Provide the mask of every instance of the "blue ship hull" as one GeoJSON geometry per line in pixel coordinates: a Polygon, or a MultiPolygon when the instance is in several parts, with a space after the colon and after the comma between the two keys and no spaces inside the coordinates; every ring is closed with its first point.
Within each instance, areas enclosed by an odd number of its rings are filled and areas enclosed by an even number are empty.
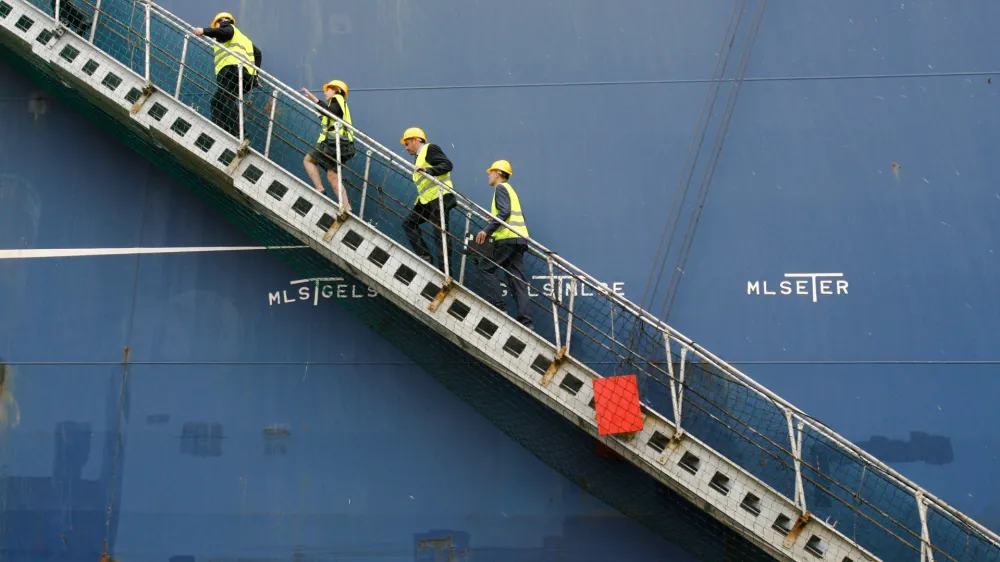
{"type": "MultiPolygon", "coordinates": [[[[176,182],[5,64],[0,62],[0,351],[6,368],[0,395],[0,560],[94,560],[107,550],[120,560],[435,560],[434,548],[454,548],[461,560],[692,560],[691,554],[620,514],[510,438],[530,419],[547,419],[523,402],[524,417],[505,426],[487,406],[476,412],[462,398],[460,375],[438,381],[338,304],[379,297],[368,287],[345,280],[305,280],[235,229],[176,182]]],[[[977,2],[975,11],[940,5],[805,4],[769,7],[669,322],[979,522],[1000,531],[1000,489],[991,476],[999,441],[995,372],[1000,300],[990,286],[997,275],[995,160],[998,93],[988,77],[991,3],[977,2]]],[[[630,298],[641,298],[729,15],[729,6],[625,4],[510,2],[498,13],[496,6],[375,2],[338,7],[302,0],[243,7],[179,0],[163,4],[187,21],[202,21],[227,8],[265,52],[264,66],[291,84],[315,87],[335,76],[349,81],[355,124],[390,147],[403,128],[419,124],[452,156],[458,188],[489,203],[484,167],[499,157],[511,159],[534,236],[630,298]]]]}

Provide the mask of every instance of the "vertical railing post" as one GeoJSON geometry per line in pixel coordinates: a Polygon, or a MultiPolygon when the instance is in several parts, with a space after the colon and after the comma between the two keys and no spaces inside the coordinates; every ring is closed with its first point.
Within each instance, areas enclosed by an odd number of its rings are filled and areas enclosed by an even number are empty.
{"type": "Polygon", "coordinates": [[[802,448],[804,429],[804,422],[799,419],[796,427],[797,431],[797,442],[796,447],[797,465],[797,485],[800,497],[802,513],[805,514],[807,509],[805,493],[801,466],[802,464],[802,448]]]}
{"type": "MultiPolygon", "coordinates": [[[[552,299],[552,309],[554,325],[555,340],[556,348],[560,349],[562,348],[558,312],[558,307],[555,299],[552,299]]],[[[552,283],[554,288],[555,280],[553,262],[551,256],[547,256],[550,283],[552,283]]]]}
{"type": "Polygon", "coordinates": [[[191,36],[185,34],[183,42],[182,51],[180,61],[179,72],[176,85],[175,96],[179,101],[186,61],[186,57],[189,43],[189,37],[191,36]]]}
{"type": "Polygon", "coordinates": [[[340,207],[340,212],[344,214],[346,206],[346,195],[343,183],[343,170],[341,149],[342,125],[339,121],[335,121],[334,127],[335,131],[336,156],[337,178],[337,186],[335,186],[337,194],[337,200],[340,207]]]}
{"type": "Polygon", "coordinates": [[[366,152],[366,160],[360,206],[358,215],[359,219],[363,220],[365,206],[367,195],[367,190],[369,182],[370,167],[372,158],[373,151],[369,148],[366,152]]]}
{"type": "Polygon", "coordinates": [[[915,499],[917,504],[921,527],[921,562],[934,562],[933,550],[931,544],[929,533],[927,513],[927,504],[926,499],[922,491],[918,489],[915,494],[915,499]]]}
{"type": "Polygon", "coordinates": [[[680,437],[683,433],[681,420],[682,416],[684,381],[687,347],[682,346],[680,356],[680,369],[679,378],[675,377],[671,352],[671,343],[670,336],[664,332],[666,347],[666,355],[671,396],[674,413],[674,418],[676,433],[675,437],[680,437]]]}
{"type": "MultiPolygon", "coordinates": [[[[575,297],[577,290],[577,280],[576,276],[573,276],[570,283],[570,296],[568,308],[568,312],[567,327],[565,341],[565,354],[569,353],[573,322],[575,297]]],[[[562,288],[560,283],[560,290],[562,288]]],[[[514,282],[518,282],[516,279],[514,282]]]]}
{"type": "Polygon", "coordinates": [[[794,464],[795,476],[795,496],[794,501],[803,516],[807,511],[803,486],[802,482],[801,461],[801,449],[802,431],[805,425],[800,421],[798,425],[799,432],[795,431],[792,412],[787,408],[783,408],[785,414],[794,464]]]}
{"type": "Polygon", "coordinates": [[[617,342],[615,334],[615,324],[614,305],[614,301],[609,299],[609,312],[611,337],[611,341],[613,345],[617,345],[617,342]]]}
{"type": "Polygon", "coordinates": [[[443,200],[444,194],[444,187],[439,185],[438,192],[438,199],[440,218],[441,235],[442,241],[441,252],[445,278],[446,280],[450,278],[449,267],[449,255],[447,243],[447,217],[445,213],[445,209],[443,200]]]}
{"type": "Polygon", "coordinates": [[[90,43],[93,44],[95,39],[97,24],[98,26],[98,20],[101,10],[101,0],[96,0],[94,17],[92,21],[89,40],[90,43]]]}
{"type": "Polygon", "coordinates": [[[150,28],[151,14],[151,3],[147,0],[145,2],[145,79],[148,85],[150,81],[150,62],[151,40],[151,32],[150,28]]]}
{"type": "Polygon", "coordinates": [[[239,131],[239,141],[242,146],[244,139],[244,99],[243,95],[244,79],[243,77],[244,73],[244,67],[241,61],[237,66],[238,80],[238,109],[239,131]]]}
{"type": "Polygon", "coordinates": [[[267,135],[265,143],[265,150],[264,154],[265,158],[269,158],[273,132],[274,119],[278,100],[279,91],[276,87],[272,92],[271,106],[269,116],[267,135]]]}
{"type": "MultiPolygon", "coordinates": [[[[463,249],[467,249],[471,223],[471,212],[467,211],[466,214],[464,235],[463,238],[463,249]]],[[[464,284],[464,276],[467,260],[467,256],[465,251],[462,252],[460,267],[459,284],[464,284]]]]}

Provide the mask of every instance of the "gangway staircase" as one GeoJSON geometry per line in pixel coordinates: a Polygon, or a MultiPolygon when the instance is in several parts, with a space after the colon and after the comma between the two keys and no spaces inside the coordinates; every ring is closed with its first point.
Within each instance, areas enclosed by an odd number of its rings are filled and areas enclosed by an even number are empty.
{"type": "MultiPolygon", "coordinates": [[[[209,99],[215,92],[210,39],[193,35],[193,27],[154,3],[129,0],[0,0],[0,44],[5,59],[188,186],[241,228],[311,279],[333,274],[348,275],[377,290],[379,299],[344,301],[349,309],[400,347],[533,452],[604,500],[708,560],[865,561],[1000,560],[1000,539],[992,533],[543,246],[531,240],[527,267],[549,281],[531,294],[538,326],[530,330],[478,296],[479,273],[465,254],[455,253],[454,263],[429,264],[411,252],[398,223],[412,200],[412,163],[353,127],[359,152],[341,178],[354,210],[346,214],[337,199],[313,190],[301,174],[301,160],[318,133],[319,107],[266,72],[259,72],[260,87],[239,100],[237,135],[229,134],[209,119],[209,99]],[[641,398],[641,421],[627,433],[599,434],[595,403],[595,384],[616,375],[634,375],[641,398]],[[605,454],[598,456],[588,449],[596,440],[605,454]],[[615,334],[642,334],[627,341],[615,334]]],[[[488,211],[456,193],[461,218],[451,224],[457,245],[491,219],[488,211]]]]}

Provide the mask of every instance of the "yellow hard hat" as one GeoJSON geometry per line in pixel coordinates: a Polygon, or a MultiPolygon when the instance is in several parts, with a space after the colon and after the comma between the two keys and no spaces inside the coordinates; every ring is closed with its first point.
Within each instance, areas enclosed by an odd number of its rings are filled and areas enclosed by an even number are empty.
{"type": "Polygon", "coordinates": [[[410,138],[419,138],[426,142],[428,141],[424,132],[421,128],[415,127],[411,127],[406,130],[403,134],[400,142],[404,145],[406,144],[406,140],[410,138]]]}
{"type": "Polygon", "coordinates": [[[213,28],[217,27],[220,20],[224,18],[228,18],[233,21],[233,25],[235,25],[235,19],[230,13],[226,12],[222,12],[217,14],[214,19],[211,26],[213,28]]]}
{"type": "Polygon", "coordinates": [[[332,80],[324,85],[323,90],[324,92],[330,88],[335,86],[340,88],[345,98],[348,96],[348,87],[344,81],[338,80],[332,80]]]}
{"type": "Polygon", "coordinates": [[[497,160],[487,169],[487,173],[491,172],[495,170],[505,172],[508,176],[512,176],[512,169],[509,162],[506,160],[497,160]]]}

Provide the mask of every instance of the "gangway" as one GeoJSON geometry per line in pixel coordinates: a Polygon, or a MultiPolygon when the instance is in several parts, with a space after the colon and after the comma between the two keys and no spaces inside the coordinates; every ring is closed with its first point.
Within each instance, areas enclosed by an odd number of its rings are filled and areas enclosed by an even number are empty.
{"type": "MultiPolygon", "coordinates": [[[[477,295],[477,273],[464,255],[435,267],[411,253],[398,222],[412,198],[412,163],[352,126],[360,150],[341,180],[357,211],[348,213],[334,200],[312,189],[297,170],[315,138],[320,108],[267,72],[258,73],[263,88],[238,100],[239,135],[231,135],[209,120],[208,100],[215,91],[210,40],[192,34],[193,27],[155,3],[131,0],[0,0],[0,45],[7,60],[184,183],[232,221],[306,276],[346,273],[378,291],[383,306],[392,308],[375,328],[389,337],[403,326],[421,326],[443,355],[470,358],[465,374],[472,384],[491,385],[489,372],[612,453],[627,462],[632,477],[617,482],[600,496],[622,511],[682,542],[650,505],[656,504],[661,485],[744,541],[741,552],[711,551],[727,560],[864,561],[1000,560],[1000,539],[994,534],[534,240],[530,241],[529,268],[549,281],[531,297],[550,323],[530,330],[477,295]],[[595,412],[595,383],[619,374],[635,375],[641,395],[641,426],[628,433],[600,435],[595,412]],[[641,345],[621,341],[615,334],[642,333],[641,345]]],[[[492,218],[486,210],[456,193],[465,236],[455,236],[458,245],[492,218]]],[[[366,303],[347,304],[359,316],[366,303]]],[[[569,434],[553,427],[552,439],[569,434]]]]}

